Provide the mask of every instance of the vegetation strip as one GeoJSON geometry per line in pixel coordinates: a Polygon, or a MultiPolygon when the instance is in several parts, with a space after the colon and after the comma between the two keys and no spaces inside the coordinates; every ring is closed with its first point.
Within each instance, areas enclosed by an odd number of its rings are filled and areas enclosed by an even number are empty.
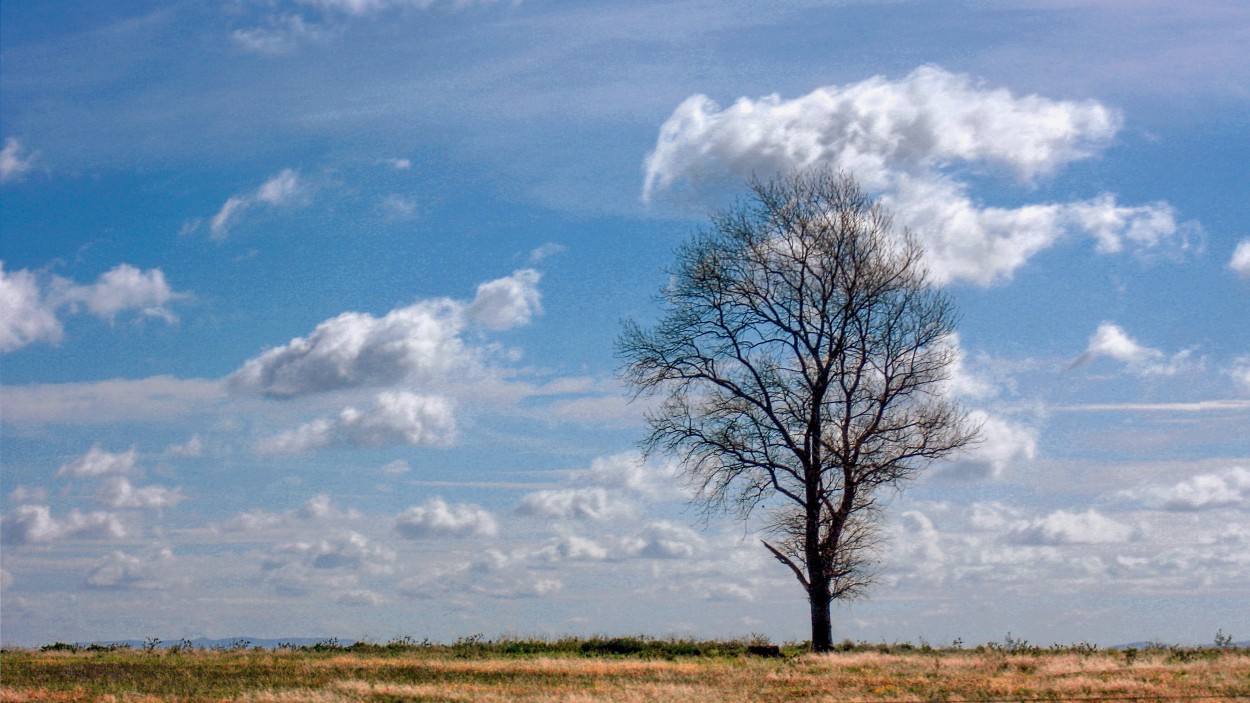
{"type": "Polygon", "coordinates": [[[471,636],[449,645],[401,639],[387,643],[319,644],[274,650],[245,647],[211,649],[96,647],[92,650],[58,642],[41,650],[0,649],[0,702],[105,700],[153,703],[196,701],[320,701],[324,703],[446,701],[538,703],[548,701],[630,703],[697,700],[703,703],[746,703],[750,701],[827,701],[831,703],[1022,703],[1116,701],[1250,701],[1250,649],[1150,647],[1130,651],[1102,650],[1088,646],[1037,648],[1020,641],[971,649],[842,643],[833,654],[802,654],[805,643],[778,646],[783,656],[750,655],[749,650],[766,646],[757,639],[728,642],[665,640],[637,637],[542,640],[489,640],[471,636]]]}

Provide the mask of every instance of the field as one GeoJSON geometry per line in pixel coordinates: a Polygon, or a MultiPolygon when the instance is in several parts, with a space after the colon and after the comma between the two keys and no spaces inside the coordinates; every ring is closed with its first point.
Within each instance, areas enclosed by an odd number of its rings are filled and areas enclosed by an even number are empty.
{"type": "Polygon", "coordinates": [[[263,650],[244,646],[213,650],[186,647],[125,649],[55,645],[36,650],[11,649],[0,652],[0,701],[116,701],[120,702],[225,701],[349,703],[565,701],[569,703],[679,701],[720,702],[773,701],[1152,701],[1183,700],[1199,702],[1250,701],[1250,651],[1243,649],[1186,649],[1162,647],[1123,651],[1098,650],[1087,646],[1042,649],[1025,645],[936,650],[905,645],[849,645],[826,655],[803,654],[790,647],[774,657],[748,653],[747,644],[617,638],[586,640],[484,642],[472,639],[445,646],[409,641],[347,647],[331,644],[263,650]]]}

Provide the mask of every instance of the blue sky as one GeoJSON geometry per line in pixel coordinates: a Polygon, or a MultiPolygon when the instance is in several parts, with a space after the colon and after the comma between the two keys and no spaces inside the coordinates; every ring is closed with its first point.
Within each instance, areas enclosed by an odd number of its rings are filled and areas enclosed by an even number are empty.
{"type": "Polygon", "coordinates": [[[986,427],[980,447],[933,469],[892,501],[880,581],[868,600],[835,607],[835,638],[977,642],[1012,634],[1036,642],[1211,641],[1215,632],[1250,634],[1250,200],[1250,64],[1243,53],[1250,13],[1240,2],[976,2],[582,3],[366,0],[5,4],[0,9],[0,306],[1,638],[5,644],[139,637],[429,636],[627,633],[805,638],[803,591],[731,516],[700,522],[668,457],[638,458],[643,412],[614,378],[613,343],[624,317],[649,321],[674,246],[741,191],[744,179],[810,165],[848,169],[928,245],[930,267],[959,303],[961,363],[949,388],[986,427]]]}

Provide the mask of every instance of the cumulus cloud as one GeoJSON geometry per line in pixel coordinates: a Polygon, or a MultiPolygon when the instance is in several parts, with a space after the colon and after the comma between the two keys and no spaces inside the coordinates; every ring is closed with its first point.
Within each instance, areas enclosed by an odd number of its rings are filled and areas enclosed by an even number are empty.
{"type": "Polygon", "coordinates": [[[1036,456],[1038,432],[1034,429],[991,414],[982,410],[969,411],[969,420],[981,427],[981,441],[967,450],[957,459],[942,468],[942,474],[959,478],[976,479],[998,477],[1014,464],[1032,459],[1036,456]]]}
{"type": "Polygon", "coordinates": [[[1193,511],[1225,508],[1250,509],[1250,470],[1243,467],[1233,467],[1223,472],[1201,474],[1167,487],[1154,486],[1126,491],[1125,495],[1166,510],[1177,511],[1193,511]]]}
{"type": "Polygon", "coordinates": [[[365,536],[353,531],[321,540],[289,542],[275,546],[262,568],[272,570],[294,561],[313,569],[326,570],[342,569],[352,571],[364,570],[373,573],[389,573],[392,563],[396,557],[394,551],[381,545],[374,544],[365,536]]]}
{"type": "Polygon", "coordinates": [[[0,183],[6,183],[21,180],[32,165],[33,156],[23,146],[18,138],[8,136],[5,140],[4,148],[0,152],[0,183]]]}
{"type": "Polygon", "coordinates": [[[236,392],[284,398],[310,393],[354,387],[389,385],[400,381],[427,382],[455,371],[464,375],[478,367],[479,357],[461,338],[461,333],[470,322],[491,329],[503,329],[527,323],[539,312],[538,272],[526,269],[504,278],[482,284],[471,304],[449,299],[432,299],[394,310],[379,319],[367,313],[347,312],[319,324],[309,336],[296,338],[249,361],[227,378],[227,386],[236,392]]]}
{"type": "Polygon", "coordinates": [[[574,482],[630,491],[655,500],[670,499],[686,499],[687,493],[679,484],[679,465],[674,461],[647,460],[639,452],[630,451],[593,459],[589,468],[574,474],[574,482]]]}
{"type": "Polygon", "coordinates": [[[100,276],[95,283],[86,286],[70,285],[61,292],[61,299],[71,304],[82,303],[93,315],[113,322],[120,311],[136,310],[147,316],[158,317],[169,322],[176,321],[176,317],[164,306],[177,296],[168,285],[161,269],[141,270],[127,264],[120,264],[100,276]]]}
{"type": "Polygon", "coordinates": [[[307,190],[297,171],[287,168],[274,175],[258,187],[254,191],[229,197],[210,221],[210,237],[215,240],[221,240],[227,237],[231,228],[244,212],[257,205],[267,205],[273,207],[292,205],[300,202],[307,190]]]}
{"type": "Polygon", "coordinates": [[[57,316],[56,306],[46,299],[35,274],[25,269],[9,273],[4,270],[4,263],[0,260],[0,351],[8,352],[39,341],[59,342],[63,335],[62,325],[57,316]]]}
{"type": "Polygon", "coordinates": [[[65,518],[59,520],[52,516],[49,505],[20,505],[7,512],[0,520],[0,542],[11,545],[42,544],[60,540],[111,540],[122,539],[127,535],[127,531],[115,514],[101,511],[85,513],[72,509],[65,518]]]}
{"type": "Polygon", "coordinates": [[[103,483],[97,493],[97,500],[104,506],[116,509],[161,509],[174,506],[184,498],[179,488],[170,489],[157,485],[152,485],[136,488],[123,476],[114,476],[103,483]]]}
{"type": "Polygon", "coordinates": [[[420,539],[430,537],[467,537],[472,536],[491,537],[498,533],[498,526],[493,515],[479,506],[465,503],[449,504],[440,498],[433,498],[422,505],[409,508],[397,517],[395,531],[401,536],[412,539],[420,539]]]}
{"type": "Polygon", "coordinates": [[[534,269],[522,269],[507,277],[484,283],[478,286],[475,298],[469,306],[467,311],[471,319],[484,327],[494,330],[509,329],[529,323],[533,317],[541,313],[540,295],[537,285],[541,277],[534,269]]]}
{"type": "Polygon", "coordinates": [[[1124,363],[1133,372],[1143,376],[1154,375],[1173,375],[1182,370],[1190,352],[1186,349],[1169,358],[1161,351],[1140,344],[1114,323],[1104,322],[1094,332],[1085,351],[1070,363],[1069,369],[1076,368],[1099,358],[1107,358],[1124,363]]]}
{"type": "Polygon", "coordinates": [[[630,556],[654,559],[690,559],[702,550],[705,542],[697,533],[687,527],[664,520],[657,520],[647,524],[639,532],[624,540],[622,546],[625,553],[630,556]]]}
{"type": "Polygon", "coordinates": [[[529,493],[522,498],[518,511],[520,514],[563,519],[572,518],[599,521],[622,517],[632,512],[632,505],[627,502],[611,497],[605,489],[600,487],[541,490],[529,493]]]}
{"type": "Polygon", "coordinates": [[[1132,528],[1102,514],[1092,508],[1080,513],[1058,510],[1045,516],[1014,526],[1009,535],[1015,542],[1033,545],[1062,545],[1119,543],[1128,541],[1135,534],[1132,528]]]}
{"type": "Polygon", "coordinates": [[[378,319],[366,313],[345,313],[319,324],[309,336],[292,339],[287,345],[269,350],[247,362],[226,380],[234,391],[258,393],[272,397],[287,397],[314,392],[369,385],[386,385],[408,378],[420,380],[451,371],[464,357],[464,345],[458,336],[464,324],[458,308],[451,300],[435,300],[397,309],[378,319]]]}
{"type": "Polygon", "coordinates": [[[12,351],[37,342],[59,342],[63,336],[61,312],[75,313],[84,307],[95,316],[113,323],[120,312],[131,311],[173,322],[178,318],[165,306],[172,301],[187,296],[172,291],[160,269],[141,270],[123,263],[100,275],[95,283],[83,285],[59,276],[42,277],[26,269],[6,273],[0,260],[0,352],[12,351]]]}
{"type": "Polygon", "coordinates": [[[1243,278],[1250,278],[1250,239],[1243,239],[1236,247],[1232,255],[1228,264],[1229,268],[1243,278]]]}
{"type": "Polygon", "coordinates": [[[212,528],[230,532],[257,532],[276,528],[291,527],[306,528],[310,524],[320,524],[352,520],[360,518],[360,514],[354,510],[344,511],[335,507],[328,494],[318,494],[304,503],[297,510],[288,510],[281,513],[273,513],[257,509],[244,513],[240,513],[212,528]]]}
{"type": "Polygon", "coordinates": [[[122,590],[135,589],[143,590],[164,588],[167,584],[160,577],[161,572],[173,558],[172,550],[163,548],[149,555],[137,556],[118,551],[114,551],[97,561],[84,581],[88,587],[98,589],[122,590]]]}
{"type": "Polygon", "coordinates": [[[133,470],[137,455],[136,448],[132,447],[125,452],[115,453],[104,451],[97,445],[93,445],[91,449],[83,456],[61,465],[56,474],[57,477],[68,477],[79,478],[118,474],[127,474],[133,470]]]}
{"type": "Polygon", "coordinates": [[[336,418],[321,418],[264,440],[257,445],[257,452],[268,455],[296,454],[332,446],[377,447],[396,444],[447,446],[455,440],[456,424],[451,404],[446,398],[390,391],[377,394],[373,405],[363,410],[352,407],[344,408],[336,418]]]}
{"type": "Polygon", "coordinates": [[[1071,232],[1093,237],[1100,252],[1117,253],[1130,244],[1137,250],[1186,245],[1197,225],[1177,223],[1175,210],[1165,203],[1121,207],[1109,193],[1075,203],[1047,203],[1011,208],[986,207],[967,195],[968,185],[943,171],[963,164],[1006,170],[1027,183],[1101,151],[1121,127],[1120,114],[1094,101],[1058,101],[1036,96],[1018,97],[1003,89],[991,89],[934,66],[923,66],[895,82],[878,76],[852,85],[823,87],[791,101],[772,95],[756,100],[743,98],[723,109],[705,95],[695,95],[682,102],[663,126],[645,165],[644,200],[679,183],[693,184],[823,166],[847,170],[871,191],[878,192],[895,213],[898,224],[912,228],[927,246],[931,271],[937,280],[964,280],[984,285],[1005,279],[1037,253],[1071,232]]]}

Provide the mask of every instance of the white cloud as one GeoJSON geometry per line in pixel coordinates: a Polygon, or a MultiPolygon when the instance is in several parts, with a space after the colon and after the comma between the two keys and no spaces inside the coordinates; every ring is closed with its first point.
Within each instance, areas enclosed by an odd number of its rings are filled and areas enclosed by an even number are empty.
{"type": "Polygon", "coordinates": [[[178,318],[165,306],[172,301],[187,296],[172,291],[160,269],[141,270],[124,262],[100,275],[93,284],[82,285],[58,276],[53,276],[42,286],[37,275],[25,269],[6,274],[0,260],[0,351],[11,351],[39,341],[59,342],[64,334],[59,316],[62,308],[76,313],[81,305],[95,316],[113,323],[120,312],[134,310],[172,323],[178,318]]]}
{"type": "Polygon", "coordinates": [[[974,410],[969,413],[969,420],[981,427],[981,441],[944,467],[942,473],[949,476],[977,479],[999,477],[1010,467],[1019,462],[1033,459],[1036,455],[1038,434],[1036,430],[990,414],[982,410],[974,410]]]}
{"type": "Polygon", "coordinates": [[[167,585],[160,577],[161,571],[168,568],[168,564],[173,558],[172,550],[165,548],[143,557],[133,555],[118,551],[114,551],[97,561],[88,575],[85,582],[88,587],[102,589],[162,589],[167,585]]]}
{"type": "Polygon", "coordinates": [[[112,540],[124,538],[128,532],[115,515],[101,511],[85,513],[73,509],[62,521],[53,517],[47,505],[20,505],[7,512],[0,520],[0,542],[13,545],[40,544],[65,539],[96,540],[112,540]]]}
{"type": "Polygon", "coordinates": [[[1242,467],[1232,467],[1226,471],[1198,475],[1168,487],[1148,487],[1126,491],[1125,495],[1167,510],[1178,511],[1191,511],[1224,508],[1250,509],[1250,470],[1242,467]]]}
{"type": "Polygon", "coordinates": [[[295,204],[301,201],[308,189],[296,170],[287,168],[272,176],[254,191],[229,197],[210,221],[210,237],[216,241],[227,237],[232,226],[245,211],[258,204],[262,204],[277,207],[295,204]]]}
{"type": "Polygon", "coordinates": [[[509,329],[529,323],[533,317],[541,313],[540,294],[537,287],[541,275],[533,269],[521,269],[509,276],[479,285],[474,299],[468,308],[468,315],[480,325],[493,330],[509,329]]]}
{"type": "Polygon", "coordinates": [[[518,510],[520,514],[562,519],[573,518],[599,521],[623,517],[631,513],[633,507],[630,503],[611,497],[605,489],[600,487],[541,490],[529,493],[522,498],[518,510]]]}
{"type": "Polygon", "coordinates": [[[1185,246],[1196,225],[1177,225],[1175,210],[1166,203],[1121,207],[1109,193],[1082,202],[1037,204],[1011,208],[986,207],[967,196],[968,186],[942,170],[964,164],[1006,169],[1026,183],[1099,152],[1120,129],[1120,114],[1096,102],[1055,101],[1037,96],[1016,97],[1004,89],[990,89],[934,66],[923,66],[896,82],[877,77],[850,85],[825,87],[790,101],[774,95],[755,100],[741,98],[724,110],[704,95],[688,97],[662,126],[655,149],[647,156],[643,200],[680,182],[693,185],[822,166],[846,170],[870,191],[882,193],[900,225],[911,227],[926,245],[933,276],[940,281],[959,279],[985,285],[1007,278],[1033,256],[1072,231],[1094,237],[1099,251],[1112,254],[1131,244],[1136,250],[1185,246]]]}
{"type": "Polygon", "coordinates": [[[152,485],[136,488],[123,476],[114,476],[103,483],[97,493],[97,500],[104,506],[116,509],[161,509],[173,506],[184,499],[179,488],[170,489],[157,485],[152,485]]]}
{"type": "Polygon", "coordinates": [[[15,181],[21,180],[30,167],[34,156],[24,149],[19,139],[9,136],[5,141],[4,149],[0,151],[0,183],[15,181]]]}
{"type": "Polygon", "coordinates": [[[497,534],[498,526],[495,519],[491,513],[477,505],[460,503],[450,505],[440,498],[432,498],[423,505],[412,507],[400,514],[396,520],[395,531],[402,536],[411,539],[419,539],[429,537],[467,537],[472,536],[491,537],[497,534]]]}
{"type": "Polygon", "coordinates": [[[419,204],[414,198],[393,194],[383,197],[380,203],[380,208],[388,219],[398,221],[412,220],[419,215],[419,204]]]}
{"type": "Polygon", "coordinates": [[[47,499],[47,491],[42,488],[19,485],[12,490],[7,497],[9,501],[15,503],[20,503],[41,502],[47,499]]]}
{"type": "Polygon", "coordinates": [[[341,605],[352,607],[375,607],[385,603],[386,599],[378,594],[366,589],[355,589],[344,593],[340,595],[336,602],[341,605]]]}
{"type": "Polygon", "coordinates": [[[630,556],[654,559],[691,559],[704,548],[704,541],[697,533],[687,527],[663,520],[649,522],[641,531],[623,541],[622,546],[625,553],[630,556]]]}
{"type": "Polygon", "coordinates": [[[407,473],[411,470],[411,466],[405,460],[394,460],[382,466],[379,470],[380,473],[389,476],[399,476],[407,473]]]}
{"type": "Polygon", "coordinates": [[[177,318],[164,306],[177,296],[168,285],[161,269],[140,270],[127,264],[120,264],[100,276],[95,283],[88,286],[72,286],[63,292],[63,299],[71,303],[83,303],[92,314],[112,322],[118,313],[127,310],[137,310],[148,316],[158,317],[172,323],[177,318]]]}
{"type": "Polygon", "coordinates": [[[1115,543],[1125,542],[1133,537],[1133,529],[1106,516],[1091,508],[1081,513],[1070,512],[1062,509],[1025,523],[1015,525],[1009,535],[1016,542],[1034,545],[1061,545],[1115,543]]]}
{"type": "Polygon", "coordinates": [[[320,540],[291,542],[278,545],[272,550],[263,567],[271,570],[295,561],[311,569],[330,570],[366,571],[372,573],[389,573],[396,556],[394,551],[381,545],[372,544],[368,538],[358,532],[350,531],[343,534],[320,540]]]}
{"type": "Polygon", "coordinates": [[[39,341],[59,342],[63,335],[62,325],[56,314],[56,306],[46,300],[35,274],[25,269],[9,273],[4,270],[4,263],[0,260],[0,352],[8,352],[39,341]]]}
{"type": "Polygon", "coordinates": [[[240,513],[216,526],[212,526],[213,530],[254,533],[277,528],[293,528],[306,529],[309,524],[335,524],[358,519],[362,516],[356,511],[351,509],[344,511],[334,506],[329,495],[322,493],[311,498],[295,510],[288,510],[281,513],[272,513],[257,509],[244,513],[240,513]]]}
{"type": "Polygon", "coordinates": [[[188,440],[181,444],[170,445],[165,451],[165,455],[174,457],[187,458],[193,458],[203,456],[204,446],[203,441],[199,435],[195,434],[188,440]]]}
{"type": "Polygon", "coordinates": [[[1184,368],[1185,363],[1189,356],[1189,350],[1180,352],[1169,359],[1162,351],[1141,345],[1118,326],[1109,322],[1104,322],[1097,328],[1084,352],[1071,362],[1069,369],[1086,364],[1097,358],[1103,357],[1122,362],[1133,372],[1142,375],[1174,375],[1184,368]]]}
{"type": "Polygon", "coordinates": [[[463,324],[458,306],[450,300],[433,300],[394,310],[380,319],[365,313],[345,313],[319,324],[309,336],[294,339],[284,346],[272,349],[249,361],[227,378],[228,386],[236,391],[258,393],[274,397],[288,397],[314,392],[359,386],[386,385],[408,378],[422,380],[451,371],[465,361],[466,351],[459,337],[463,324]]]}
{"type": "Polygon", "coordinates": [[[1236,247],[1228,263],[1228,267],[1243,278],[1250,278],[1250,239],[1243,239],[1236,247]]]}
{"type": "Polygon", "coordinates": [[[567,247],[561,244],[553,242],[547,242],[529,252],[528,259],[531,264],[536,264],[566,251],[567,247]]]}
{"type": "Polygon", "coordinates": [[[1242,392],[1246,393],[1250,393],[1250,355],[1236,358],[1229,370],[1235,385],[1239,387],[1242,392]]]}
{"type": "Polygon", "coordinates": [[[663,461],[647,460],[637,451],[628,451],[604,457],[595,458],[588,469],[575,473],[575,482],[631,491],[654,500],[685,500],[690,494],[680,483],[680,465],[674,460],[663,461]]]}
{"type": "Polygon", "coordinates": [[[527,323],[539,310],[538,273],[526,268],[507,277],[482,284],[471,304],[444,298],[426,300],[392,311],[379,319],[367,313],[348,312],[321,323],[306,337],[298,337],[283,346],[270,349],[246,363],[227,378],[227,386],[237,392],[286,397],[345,388],[388,385],[398,382],[425,383],[454,373],[463,378],[480,369],[480,354],[463,343],[460,336],[468,322],[476,322],[490,329],[503,329],[527,323]]]}
{"type": "Polygon", "coordinates": [[[157,376],[143,379],[120,379],[75,383],[35,384],[3,387],[5,419],[12,422],[53,423],[81,423],[92,424],[136,420],[168,420],[211,408],[223,395],[220,382],[197,379],[178,379],[167,376],[157,376]]]}
{"type": "Polygon", "coordinates": [[[922,66],[901,80],[891,81],[879,76],[855,84],[819,88],[805,96],[785,102],[776,94],[757,100],[741,98],[724,111],[704,95],[694,95],[682,103],[663,126],[655,149],[646,160],[645,196],[710,168],[746,176],[830,163],[849,170],[871,187],[886,186],[895,168],[926,169],[961,162],[998,164],[1015,172],[1023,181],[1051,173],[1066,163],[1096,154],[1119,129],[1121,118],[1117,113],[1095,102],[1054,101],[1036,96],[1017,98],[1004,89],[989,90],[975,84],[968,76],[950,73],[935,66],[922,66]]]}
{"type": "Polygon", "coordinates": [[[338,416],[332,419],[321,418],[264,440],[256,446],[260,454],[274,455],[301,453],[330,446],[351,446],[374,447],[398,444],[446,446],[455,441],[456,425],[451,403],[445,398],[390,391],[377,394],[373,405],[365,410],[349,407],[342,410],[338,416]]]}
{"type": "Polygon", "coordinates": [[[114,453],[105,451],[95,444],[87,453],[76,459],[61,465],[56,474],[57,477],[73,477],[77,478],[129,473],[133,470],[137,455],[136,448],[132,447],[124,453],[114,453]]]}

